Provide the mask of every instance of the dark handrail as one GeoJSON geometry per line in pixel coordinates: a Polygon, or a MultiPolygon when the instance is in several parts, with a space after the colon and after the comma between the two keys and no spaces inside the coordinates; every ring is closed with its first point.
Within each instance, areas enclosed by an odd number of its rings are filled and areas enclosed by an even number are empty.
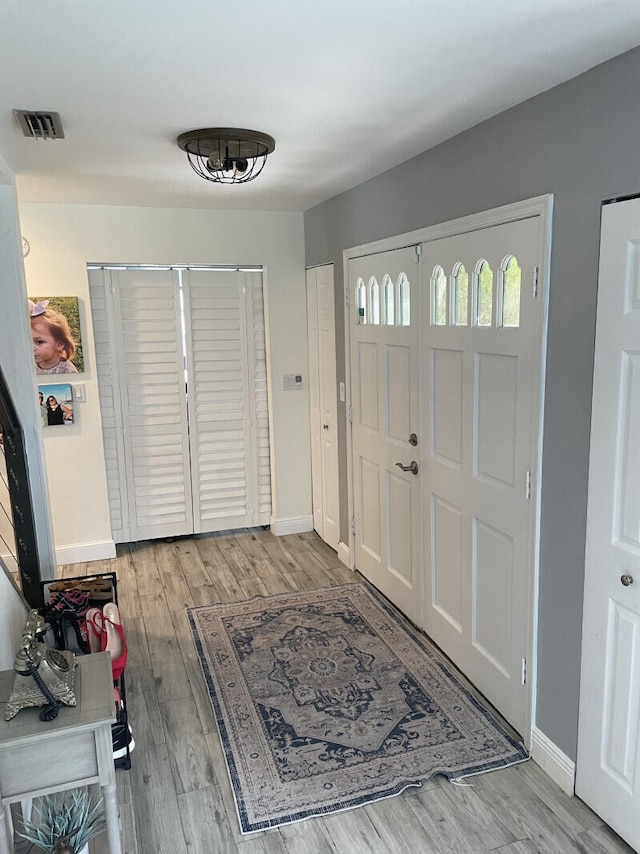
{"type": "Polygon", "coordinates": [[[28,474],[23,431],[3,373],[0,367],[0,430],[3,440],[7,472],[7,478],[16,543],[16,554],[23,595],[31,608],[39,608],[44,605],[39,557],[38,553],[32,500],[28,474]]]}

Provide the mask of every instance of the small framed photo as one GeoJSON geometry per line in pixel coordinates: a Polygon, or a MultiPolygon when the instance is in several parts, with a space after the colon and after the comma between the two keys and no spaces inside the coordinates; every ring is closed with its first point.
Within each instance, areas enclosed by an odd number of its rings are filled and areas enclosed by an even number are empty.
{"type": "Polygon", "coordinates": [[[61,426],[73,424],[73,396],[71,384],[63,383],[38,385],[38,394],[42,427],[61,426]]]}

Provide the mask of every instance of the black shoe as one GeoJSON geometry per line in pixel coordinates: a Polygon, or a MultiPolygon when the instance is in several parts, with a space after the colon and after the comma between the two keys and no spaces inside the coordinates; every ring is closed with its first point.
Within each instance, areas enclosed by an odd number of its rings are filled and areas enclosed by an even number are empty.
{"type": "Polygon", "coordinates": [[[127,724],[121,723],[112,724],[113,759],[116,760],[126,756],[128,751],[131,752],[135,747],[135,743],[131,729],[127,724]]]}

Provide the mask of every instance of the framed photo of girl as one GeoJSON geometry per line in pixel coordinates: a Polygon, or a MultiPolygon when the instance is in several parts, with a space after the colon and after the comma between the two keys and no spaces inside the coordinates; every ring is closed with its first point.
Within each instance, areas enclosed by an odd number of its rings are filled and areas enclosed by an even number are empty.
{"type": "Polygon", "coordinates": [[[28,308],[31,325],[36,374],[84,373],[78,297],[70,296],[56,297],[29,297],[28,308]]]}

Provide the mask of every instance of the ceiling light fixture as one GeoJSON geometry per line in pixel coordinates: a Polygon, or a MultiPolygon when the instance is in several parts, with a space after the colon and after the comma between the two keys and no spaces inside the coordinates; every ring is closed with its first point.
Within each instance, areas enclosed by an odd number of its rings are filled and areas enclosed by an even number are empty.
{"type": "Polygon", "coordinates": [[[177,143],[180,149],[186,152],[190,165],[198,175],[207,180],[224,184],[245,183],[256,178],[264,168],[267,158],[275,149],[275,140],[269,135],[251,130],[232,128],[211,128],[184,132],[178,136],[177,143]]]}

